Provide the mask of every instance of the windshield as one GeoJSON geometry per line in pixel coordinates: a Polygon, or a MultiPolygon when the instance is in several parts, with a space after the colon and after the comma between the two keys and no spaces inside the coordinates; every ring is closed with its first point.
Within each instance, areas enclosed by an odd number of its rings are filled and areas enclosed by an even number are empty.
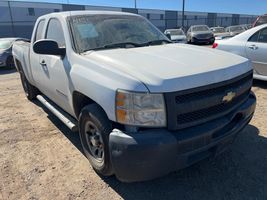
{"type": "Polygon", "coordinates": [[[222,27],[215,27],[217,28],[213,28],[213,32],[216,33],[221,33],[225,32],[225,29],[222,27]]]}
{"type": "Polygon", "coordinates": [[[184,35],[184,32],[182,30],[176,29],[178,30],[167,30],[167,34],[168,33],[172,35],[184,35]]]}
{"type": "Polygon", "coordinates": [[[230,31],[233,32],[244,31],[244,28],[240,26],[233,26],[235,27],[230,27],[230,31]]]}
{"type": "Polygon", "coordinates": [[[72,16],[71,20],[73,31],[74,38],[78,48],[79,48],[80,52],[84,52],[89,50],[98,49],[109,46],[109,48],[114,48],[119,46],[112,46],[112,44],[121,44],[125,43],[132,44],[144,44],[153,41],[164,40],[168,40],[164,34],[162,33],[145,19],[141,17],[137,16],[123,15],[97,15],[93,16],[89,15],[85,16],[72,16]]]}
{"type": "Polygon", "coordinates": [[[192,26],[192,31],[209,31],[209,28],[206,26],[194,26],[193,28],[192,26]]]}
{"type": "Polygon", "coordinates": [[[11,45],[12,42],[11,41],[1,40],[0,41],[0,49],[8,49],[11,45]]]}

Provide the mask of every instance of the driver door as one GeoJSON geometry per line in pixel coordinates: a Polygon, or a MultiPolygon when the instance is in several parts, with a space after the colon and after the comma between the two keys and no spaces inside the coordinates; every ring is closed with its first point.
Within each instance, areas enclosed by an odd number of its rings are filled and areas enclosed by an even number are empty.
{"type": "MultiPolygon", "coordinates": [[[[72,112],[70,104],[71,100],[71,96],[69,88],[69,81],[70,65],[68,61],[67,56],[64,57],[52,55],[39,55],[39,64],[43,71],[42,75],[42,79],[44,82],[46,87],[44,89],[43,93],[50,99],[66,111],[70,113],[72,112]]],[[[45,39],[53,40],[57,42],[59,47],[65,47],[65,41],[64,32],[61,24],[59,20],[55,18],[51,18],[48,23],[45,35],[45,39]]]]}

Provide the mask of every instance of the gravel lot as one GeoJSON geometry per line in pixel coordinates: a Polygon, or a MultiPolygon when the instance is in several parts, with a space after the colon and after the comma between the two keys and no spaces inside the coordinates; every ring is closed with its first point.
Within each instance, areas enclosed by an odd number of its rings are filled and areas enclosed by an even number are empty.
{"type": "Polygon", "coordinates": [[[72,133],[56,118],[37,102],[32,103],[26,100],[20,82],[18,72],[0,69],[0,199],[109,199],[211,199],[238,199],[242,200],[251,199],[267,199],[267,119],[267,83],[255,81],[253,89],[257,95],[258,101],[255,116],[249,126],[242,132],[229,150],[215,159],[208,159],[188,168],[159,179],[147,182],[130,184],[121,183],[114,177],[102,178],[93,171],[82,152],[78,134],[72,133]]]}

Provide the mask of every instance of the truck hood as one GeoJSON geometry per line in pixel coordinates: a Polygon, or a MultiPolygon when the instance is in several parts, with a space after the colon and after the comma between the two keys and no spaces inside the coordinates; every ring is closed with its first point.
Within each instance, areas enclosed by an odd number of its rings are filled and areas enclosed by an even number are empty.
{"type": "Polygon", "coordinates": [[[108,67],[110,71],[115,68],[139,80],[147,87],[149,91],[154,93],[161,92],[170,92],[183,90],[220,82],[236,77],[252,69],[248,60],[242,57],[235,55],[226,52],[205,47],[200,47],[184,44],[167,44],[163,45],[136,48],[103,50],[99,51],[91,51],[84,54],[89,60],[108,67]]]}

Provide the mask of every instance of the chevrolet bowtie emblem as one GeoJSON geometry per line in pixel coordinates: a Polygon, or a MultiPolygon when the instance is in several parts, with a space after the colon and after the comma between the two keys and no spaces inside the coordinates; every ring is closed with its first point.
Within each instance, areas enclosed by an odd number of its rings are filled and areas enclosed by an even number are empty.
{"type": "Polygon", "coordinates": [[[227,95],[224,96],[222,101],[227,103],[233,100],[233,99],[236,95],[236,93],[234,92],[228,92],[227,95]]]}

